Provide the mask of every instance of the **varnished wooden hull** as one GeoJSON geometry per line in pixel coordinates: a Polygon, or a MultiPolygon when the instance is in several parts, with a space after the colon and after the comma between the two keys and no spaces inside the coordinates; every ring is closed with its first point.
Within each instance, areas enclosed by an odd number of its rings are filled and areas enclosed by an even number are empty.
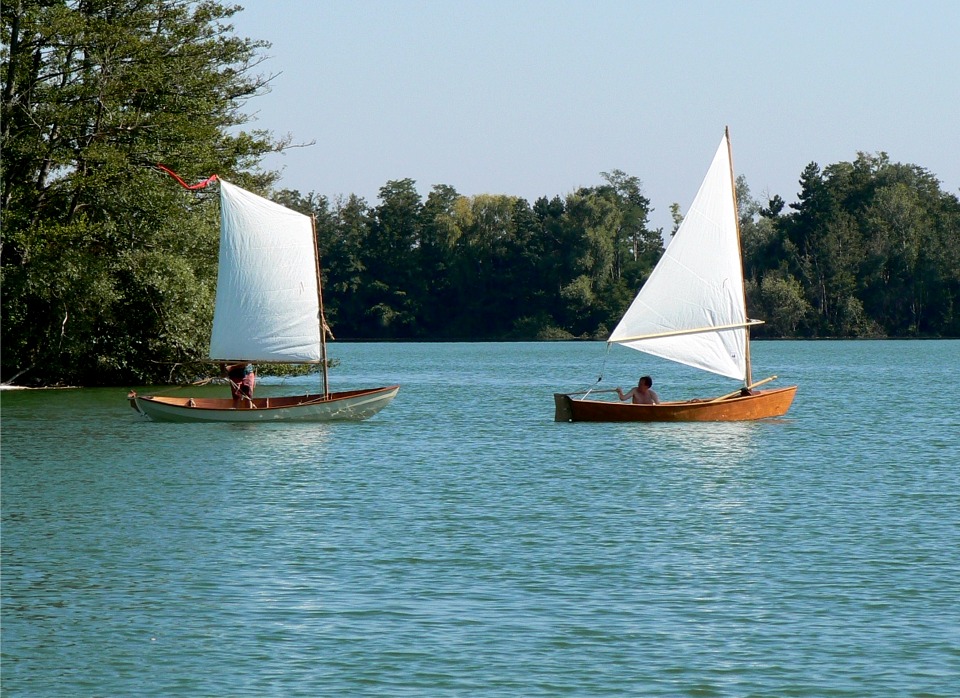
{"type": "Polygon", "coordinates": [[[154,421],[179,422],[307,422],[358,421],[372,416],[385,407],[397,394],[399,385],[379,388],[331,393],[326,398],[321,394],[308,394],[297,396],[254,398],[251,403],[224,398],[201,398],[129,395],[129,400],[134,409],[154,421]]]}
{"type": "Polygon", "coordinates": [[[732,397],[713,402],[709,400],[678,402],[665,402],[658,405],[640,405],[600,400],[576,399],[564,394],[555,394],[556,421],[590,422],[685,422],[708,421],[748,421],[782,416],[787,413],[797,391],[797,385],[784,388],[754,391],[753,395],[732,397]]]}

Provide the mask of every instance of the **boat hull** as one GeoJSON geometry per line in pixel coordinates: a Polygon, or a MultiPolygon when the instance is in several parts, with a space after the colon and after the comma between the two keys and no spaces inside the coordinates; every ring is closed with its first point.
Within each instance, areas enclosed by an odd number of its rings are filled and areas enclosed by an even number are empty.
{"type": "Polygon", "coordinates": [[[387,405],[397,394],[399,385],[379,388],[331,393],[326,397],[321,394],[309,394],[294,396],[255,398],[251,402],[220,398],[201,398],[129,395],[129,399],[133,408],[153,421],[170,422],[311,422],[360,421],[373,416],[387,405]]]}
{"type": "Polygon", "coordinates": [[[750,421],[786,415],[796,393],[797,385],[783,388],[753,391],[750,396],[735,396],[714,401],[706,400],[679,402],[666,402],[656,405],[638,405],[601,400],[575,399],[565,394],[555,394],[555,421],[574,422],[692,422],[715,421],[750,421]]]}

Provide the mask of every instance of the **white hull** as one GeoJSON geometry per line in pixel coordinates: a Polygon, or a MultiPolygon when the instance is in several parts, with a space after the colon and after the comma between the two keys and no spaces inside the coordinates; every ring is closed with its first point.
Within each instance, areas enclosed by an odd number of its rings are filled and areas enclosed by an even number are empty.
{"type": "Polygon", "coordinates": [[[381,388],[333,393],[326,398],[322,395],[313,395],[261,398],[254,399],[253,404],[227,399],[195,398],[178,398],[129,395],[130,403],[136,410],[153,421],[174,422],[237,422],[244,423],[267,422],[309,422],[360,421],[373,416],[387,405],[397,395],[399,385],[381,388]]]}

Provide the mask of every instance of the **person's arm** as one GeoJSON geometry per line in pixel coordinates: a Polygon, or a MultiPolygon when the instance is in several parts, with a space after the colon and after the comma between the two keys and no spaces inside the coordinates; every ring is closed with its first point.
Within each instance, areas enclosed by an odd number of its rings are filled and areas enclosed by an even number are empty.
{"type": "Polygon", "coordinates": [[[652,397],[653,403],[656,404],[660,404],[660,400],[658,394],[654,391],[651,388],[649,391],[652,397]]]}

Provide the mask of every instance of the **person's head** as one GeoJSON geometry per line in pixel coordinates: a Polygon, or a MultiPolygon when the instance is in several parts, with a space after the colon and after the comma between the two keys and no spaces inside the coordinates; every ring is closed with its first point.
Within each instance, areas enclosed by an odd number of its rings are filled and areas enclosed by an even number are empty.
{"type": "Polygon", "coordinates": [[[651,376],[644,376],[639,379],[638,387],[648,389],[652,387],[653,383],[651,376]]]}

